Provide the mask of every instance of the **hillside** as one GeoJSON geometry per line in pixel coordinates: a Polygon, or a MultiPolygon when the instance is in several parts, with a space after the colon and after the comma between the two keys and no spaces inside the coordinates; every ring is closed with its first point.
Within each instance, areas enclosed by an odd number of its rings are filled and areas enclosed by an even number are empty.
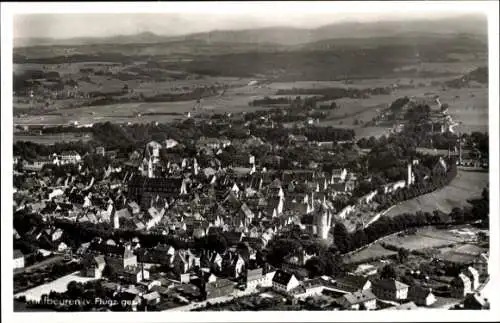
{"type": "Polygon", "coordinates": [[[311,29],[283,27],[276,27],[245,30],[220,30],[174,37],[167,35],[158,35],[148,32],[132,35],[125,35],[99,38],[93,37],[66,39],[36,38],[14,40],[14,47],[41,46],[56,46],[60,45],[73,46],[78,46],[96,44],[138,44],[169,43],[177,41],[201,41],[211,43],[271,43],[290,46],[330,39],[345,38],[365,38],[394,36],[399,34],[414,33],[429,33],[446,35],[463,33],[482,36],[487,35],[487,22],[484,16],[468,15],[436,20],[414,20],[410,19],[403,21],[367,22],[363,23],[353,22],[337,23],[311,29]]]}

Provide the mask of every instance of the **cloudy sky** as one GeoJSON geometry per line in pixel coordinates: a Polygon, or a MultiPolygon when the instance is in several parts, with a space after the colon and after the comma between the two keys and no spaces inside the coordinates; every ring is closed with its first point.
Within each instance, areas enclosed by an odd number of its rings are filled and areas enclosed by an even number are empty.
{"type": "Polygon", "coordinates": [[[359,9],[353,6],[334,9],[320,6],[320,2],[310,5],[306,5],[302,11],[298,4],[277,3],[279,5],[240,8],[227,6],[223,7],[213,5],[204,9],[197,4],[196,10],[192,10],[188,12],[166,13],[58,13],[18,14],[14,16],[14,38],[43,37],[61,38],[84,37],[100,37],[116,35],[129,35],[147,31],[162,35],[178,35],[215,30],[236,29],[243,29],[280,26],[313,28],[332,23],[346,21],[396,20],[412,18],[438,18],[444,16],[451,16],[459,14],[455,12],[443,14],[443,11],[417,11],[408,6],[398,7],[392,4],[393,9],[388,12],[352,12],[359,9]],[[224,10],[228,8],[233,10],[224,10]]]}

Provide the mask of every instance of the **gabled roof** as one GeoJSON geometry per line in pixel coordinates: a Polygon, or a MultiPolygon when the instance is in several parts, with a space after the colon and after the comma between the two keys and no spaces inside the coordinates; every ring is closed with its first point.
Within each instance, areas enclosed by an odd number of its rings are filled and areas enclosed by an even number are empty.
{"type": "Polygon", "coordinates": [[[353,305],[363,303],[372,300],[376,299],[376,296],[369,290],[365,290],[361,291],[358,291],[351,293],[346,294],[340,297],[338,301],[339,303],[343,304],[347,303],[349,305],[353,305]]]}
{"type": "Polygon", "coordinates": [[[283,270],[278,270],[275,274],[273,278],[273,282],[277,284],[283,285],[287,286],[290,281],[294,275],[290,273],[282,271],[283,270]]]}
{"type": "Polygon", "coordinates": [[[348,275],[346,276],[337,278],[337,281],[336,279],[337,284],[341,284],[344,289],[346,287],[352,291],[361,290],[369,280],[368,278],[360,275],[348,275]]]}
{"type": "Polygon", "coordinates": [[[378,280],[372,283],[374,287],[382,288],[382,289],[394,291],[399,290],[406,288],[410,287],[409,286],[394,279],[381,279],[383,280],[378,280]]]}
{"type": "Polygon", "coordinates": [[[419,299],[428,297],[432,292],[430,288],[427,288],[419,285],[415,285],[411,287],[410,288],[408,294],[409,298],[415,299],[419,299]]]}

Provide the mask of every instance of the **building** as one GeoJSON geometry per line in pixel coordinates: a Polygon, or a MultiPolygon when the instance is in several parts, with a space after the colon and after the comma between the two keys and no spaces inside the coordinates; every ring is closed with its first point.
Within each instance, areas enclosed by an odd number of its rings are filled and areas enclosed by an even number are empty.
{"type": "Polygon", "coordinates": [[[454,298],[464,298],[467,294],[471,292],[471,282],[467,276],[462,273],[456,277],[452,280],[451,285],[451,296],[454,298]]]}
{"type": "Polygon", "coordinates": [[[105,156],[105,148],[101,146],[100,146],[96,148],[95,153],[97,155],[105,156]]]}
{"type": "Polygon", "coordinates": [[[372,287],[373,292],[378,298],[382,299],[395,301],[407,299],[408,294],[409,286],[394,279],[381,279],[373,282],[372,287]]]}
{"type": "Polygon", "coordinates": [[[145,269],[143,265],[139,266],[126,266],[120,274],[121,278],[125,281],[133,284],[138,283],[144,280],[148,280],[149,278],[149,270],[145,269]]]}
{"type": "Polygon", "coordinates": [[[287,292],[296,287],[300,284],[299,280],[295,277],[295,275],[285,272],[281,270],[277,270],[272,280],[272,286],[275,290],[283,292],[287,292]]]}
{"type": "Polygon", "coordinates": [[[19,250],[15,248],[13,256],[14,258],[14,269],[23,268],[24,268],[25,264],[24,254],[19,250]]]}
{"type": "Polygon", "coordinates": [[[246,274],[247,280],[247,288],[254,288],[260,285],[260,286],[264,285],[266,278],[266,277],[263,273],[263,268],[259,268],[251,270],[247,270],[247,276],[246,274]]]}
{"type": "Polygon", "coordinates": [[[81,161],[81,157],[77,152],[73,151],[64,151],[58,156],[61,164],[73,164],[78,163],[81,161]]]}
{"type": "Polygon", "coordinates": [[[377,299],[375,295],[369,290],[364,290],[358,291],[352,293],[348,293],[344,295],[337,299],[336,298],[336,303],[340,305],[343,309],[348,310],[375,310],[377,305],[377,299]]]}
{"type": "Polygon", "coordinates": [[[343,168],[341,169],[334,169],[332,170],[331,183],[341,183],[345,181],[347,176],[347,169],[343,168]]]}
{"type": "Polygon", "coordinates": [[[408,298],[414,302],[416,304],[420,306],[429,306],[435,303],[436,302],[436,298],[434,294],[432,293],[432,289],[430,288],[426,288],[419,285],[413,285],[409,290],[408,294],[408,298]]]}
{"type": "Polygon", "coordinates": [[[418,308],[417,303],[416,305],[413,301],[409,301],[411,302],[404,303],[400,305],[394,306],[384,309],[385,310],[417,310],[418,308]]]}
{"type": "Polygon", "coordinates": [[[480,282],[479,278],[479,274],[477,270],[474,268],[470,266],[465,270],[464,270],[463,274],[467,276],[469,279],[471,283],[471,290],[476,290],[479,286],[480,282]]]}
{"type": "Polygon", "coordinates": [[[206,283],[205,288],[207,300],[208,299],[216,298],[229,295],[234,291],[236,285],[237,284],[232,281],[227,279],[219,279],[214,282],[208,283],[206,283]]]}
{"type": "Polygon", "coordinates": [[[122,271],[127,267],[133,267],[137,266],[137,256],[133,252],[129,245],[120,252],[112,252],[108,253],[105,257],[105,261],[108,266],[110,266],[115,273],[118,273],[122,271]]]}
{"type": "Polygon", "coordinates": [[[155,291],[152,292],[147,294],[145,294],[142,296],[144,300],[146,306],[150,306],[159,304],[161,300],[161,296],[160,296],[159,292],[155,291]]]}
{"type": "Polygon", "coordinates": [[[133,176],[128,183],[128,198],[139,202],[141,209],[149,209],[151,206],[151,202],[155,197],[171,199],[172,198],[177,198],[181,193],[183,189],[186,190],[184,180],[180,177],[156,178],[151,178],[143,176],[133,176]]]}
{"type": "Polygon", "coordinates": [[[367,277],[359,275],[348,275],[343,277],[339,277],[336,281],[336,285],[339,289],[344,290],[350,292],[361,291],[370,289],[372,287],[372,283],[371,282],[367,277]]]}
{"type": "Polygon", "coordinates": [[[106,265],[105,259],[103,255],[96,256],[88,255],[82,262],[82,263],[84,267],[82,270],[82,275],[86,277],[90,277],[98,279],[102,278],[102,274],[106,265]]]}

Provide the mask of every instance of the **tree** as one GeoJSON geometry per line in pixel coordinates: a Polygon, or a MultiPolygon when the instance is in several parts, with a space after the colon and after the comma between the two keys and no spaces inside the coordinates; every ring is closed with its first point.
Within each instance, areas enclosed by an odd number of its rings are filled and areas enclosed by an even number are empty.
{"type": "Polygon", "coordinates": [[[380,276],[381,279],[396,279],[396,272],[394,267],[392,267],[394,266],[390,264],[385,266],[384,266],[381,271],[380,276]]]}
{"type": "Polygon", "coordinates": [[[312,278],[325,274],[326,264],[324,259],[322,258],[317,257],[313,257],[306,261],[305,267],[308,271],[309,273],[309,277],[312,278]]]}
{"type": "Polygon", "coordinates": [[[350,246],[349,235],[347,229],[343,223],[339,223],[335,225],[333,232],[334,238],[334,242],[336,246],[341,253],[344,253],[348,251],[350,246]]]}
{"type": "Polygon", "coordinates": [[[404,248],[400,248],[398,251],[398,258],[400,262],[400,263],[404,263],[408,259],[409,255],[409,251],[408,250],[404,248]]]}

